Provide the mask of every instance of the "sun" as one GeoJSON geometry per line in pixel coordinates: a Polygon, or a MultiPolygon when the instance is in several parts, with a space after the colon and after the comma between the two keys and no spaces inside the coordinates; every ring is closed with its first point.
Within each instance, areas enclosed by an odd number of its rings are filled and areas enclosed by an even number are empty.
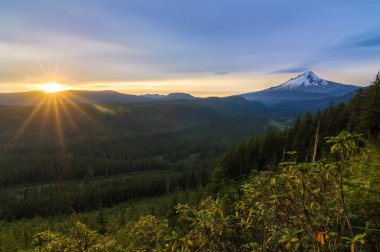
{"type": "Polygon", "coordinates": [[[54,93],[64,91],[68,89],[65,85],[58,83],[54,81],[46,83],[43,84],[40,84],[38,88],[42,91],[46,92],[47,93],[54,93]]]}

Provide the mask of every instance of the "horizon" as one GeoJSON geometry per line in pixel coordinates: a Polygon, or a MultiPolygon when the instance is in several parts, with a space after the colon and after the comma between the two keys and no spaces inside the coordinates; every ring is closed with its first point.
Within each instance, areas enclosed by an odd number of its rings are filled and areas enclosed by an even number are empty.
{"type": "MultiPolygon", "coordinates": [[[[204,98],[219,97],[224,98],[222,97],[237,96],[244,93],[229,94],[224,96],[210,95],[197,96],[192,93],[183,92],[172,90],[172,92],[164,93],[147,93],[133,94],[119,91],[111,89],[101,89],[97,90],[85,89],[75,89],[75,87],[71,89],[70,86],[62,85],[62,87],[58,87],[62,84],[58,83],[42,83],[42,84],[35,86],[33,90],[29,90],[12,92],[0,92],[0,94],[26,93],[31,92],[52,93],[57,93],[75,91],[82,91],[87,92],[85,91],[104,92],[116,92],[121,94],[141,96],[155,95],[162,96],[167,96],[171,94],[187,94],[191,95],[196,98],[204,98]],[[45,87],[53,84],[53,87],[47,87],[45,87]],[[49,90],[52,88],[54,90],[49,90]]],[[[317,77],[321,78],[311,70],[307,70],[303,72],[295,75],[287,80],[269,87],[262,89],[254,91],[252,92],[262,91],[267,89],[276,87],[280,86],[289,81],[297,78],[307,73],[311,73],[317,77]]],[[[371,84],[369,84],[361,86],[360,84],[355,86],[361,87],[365,87],[371,84]]],[[[353,85],[355,84],[350,84],[340,83],[346,85],[353,85]]],[[[320,78],[324,81],[326,79],[320,78]]],[[[327,81],[333,81],[332,79],[327,81]]]]}
{"type": "Polygon", "coordinates": [[[127,1],[113,0],[109,1],[95,0],[90,5],[84,1],[48,1],[6,0],[0,2],[0,14],[4,23],[0,26],[0,81],[1,93],[11,93],[41,90],[41,86],[51,83],[62,84],[65,89],[94,91],[111,90],[121,93],[137,95],[152,94],[186,93],[199,97],[217,96],[221,97],[262,90],[282,83],[300,73],[311,70],[323,79],[361,86],[369,85],[380,68],[380,24],[377,11],[380,7],[380,3],[376,1],[335,1],[331,4],[311,0],[306,6],[303,2],[286,0],[275,4],[271,1],[241,1],[237,3],[229,1],[196,1],[176,3],[164,0],[156,1],[145,4],[133,0],[127,1]]]}
{"type": "Polygon", "coordinates": [[[100,251],[299,251],[377,251],[380,243],[379,215],[380,199],[380,0],[138,0],[0,0],[0,177],[0,251],[100,251]]]}

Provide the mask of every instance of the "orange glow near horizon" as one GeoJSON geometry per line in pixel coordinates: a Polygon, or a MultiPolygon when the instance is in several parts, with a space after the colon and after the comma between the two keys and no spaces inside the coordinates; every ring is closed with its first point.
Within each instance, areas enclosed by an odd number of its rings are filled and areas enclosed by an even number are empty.
{"type": "MultiPolygon", "coordinates": [[[[39,124],[39,130],[38,134],[42,138],[48,124],[48,122],[52,122],[53,134],[56,139],[56,143],[59,149],[58,158],[64,158],[66,154],[66,142],[65,135],[67,130],[75,132],[76,134],[80,134],[81,129],[79,127],[74,115],[79,114],[90,126],[107,135],[108,134],[105,128],[95,120],[85,108],[75,103],[79,99],[73,94],[63,93],[59,93],[59,96],[54,94],[60,91],[67,90],[64,85],[58,87],[54,85],[51,90],[50,87],[42,88],[40,90],[47,92],[31,102],[36,103],[32,108],[30,113],[20,124],[14,135],[13,134],[5,145],[8,149],[12,149],[16,143],[20,141],[28,130],[35,123],[39,124]],[[63,123],[67,121],[69,123],[63,123]]],[[[4,157],[1,155],[0,159],[4,157]]]]}
{"type": "Polygon", "coordinates": [[[55,93],[63,91],[68,90],[68,89],[69,88],[64,85],[54,81],[52,81],[50,82],[38,85],[38,89],[46,93],[55,93]]]}
{"type": "MultiPolygon", "coordinates": [[[[293,73],[276,74],[276,75],[257,72],[251,73],[242,72],[223,75],[196,74],[192,76],[186,76],[164,79],[149,79],[145,80],[141,79],[130,80],[120,81],[122,80],[80,81],[83,76],[70,75],[61,70],[51,70],[49,71],[43,71],[34,77],[27,78],[25,82],[21,83],[3,83],[1,93],[5,93],[35,91],[42,91],[46,93],[53,93],[68,90],[75,90],[98,91],[111,90],[122,93],[135,95],[154,94],[166,95],[173,92],[179,92],[188,93],[197,97],[206,97],[215,96],[222,97],[258,91],[271,87],[276,86],[298,75],[293,73]]],[[[372,80],[372,75],[366,72],[377,72],[372,68],[364,69],[362,68],[353,68],[347,72],[342,70],[336,69],[329,71],[326,70],[320,73],[315,71],[317,75],[324,79],[336,81],[340,83],[355,84],[361,86],[366,86],[365,83],[360,83],[360,76],[368,75],[367,86],[372,80]]]]}

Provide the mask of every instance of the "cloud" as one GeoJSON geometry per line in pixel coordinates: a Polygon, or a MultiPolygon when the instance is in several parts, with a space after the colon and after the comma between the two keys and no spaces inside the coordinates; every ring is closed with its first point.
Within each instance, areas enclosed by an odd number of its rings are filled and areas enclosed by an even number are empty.
{"type": "Polygon", "coordinates": [[[299,67],[285,68],[276,70],[268,73],[271,74],[276,74],[289,73],[293,73],[304,72],[308,70],[310,68],[307,66],[301,66],[299,67]]]}
{"type": "Polygon", "coordinates": [[[219,72],[214,72],[215,75],[227,75],[230,73],[226,71],[217,71],[219,72]]]}
{"type": "MultiPolygon", "coordinates": [[[[232,83],[238,82],[253,86],[254,78],[250,75],[269,75],[268,79],[262,79],[263,84],[280,77],[273,74],[292,74],[305,71],[311,68],[317,72],[354,65],[359,66],[378,65],[380,38],[377,26],[379,1],[364,5],[360,2],[350,5],[345,2],[332,4],[327,9],[325,4],[315,3],[306,6],[319,14],[312,16],[304,10],[305,6],[297,3],[293,0],[276,1],[272,0],[242,1],[237,4],[230,1],[211,0],[206,3],[201,0],[176,3],[169,1],[153,1],[149,4],[142,4],[138,1],[110,0],[92,0],[90,6],[83,1],[43,0],[32,3],[28,0],[0,1],[0,15],[4,21],[0,25],[0,86],[10,83],[27,83],[31,79],[39,82],[46,69],[53,73],[56,68],[65,73],[64,81],[73,85],[85,83],[110,83],[153,82],[158,83],[191,80],[187,86],[202,89],[217,90],[212,86],[203,85],[196,86],[200,78],[215,79],[218,83],[226,79],[226,89],[232,83]],[[370,28],[374,29],[364,34],[360,33],[370,28]]],[[[176,91],[177,84],[171,84],[172,91],[176,91]]]]}
{"type": "Polygon", "coordinates": [[[377,35],[377,36],[363,40],[360,41],[355,44],[355,46],[360,47],[376,47],[380,46],[380,35],[377,35]]]}
{"type": "Polygon", "coordinates": [[[376,30],[371,29],[366,32],[358,33],[345,39],[339,43],[317,50],[301,61],[293,67],[285,68],[281,68],[270,72],[267,74],[289,74],[303,72],[310,70],[312,68],[316,71],[321,71],[328,70],[332,68],[352,67],[352,65],[356,65],[359,67],[364,64],[366,65],[378,62],[380,55],[380,36],[376,30]]]}

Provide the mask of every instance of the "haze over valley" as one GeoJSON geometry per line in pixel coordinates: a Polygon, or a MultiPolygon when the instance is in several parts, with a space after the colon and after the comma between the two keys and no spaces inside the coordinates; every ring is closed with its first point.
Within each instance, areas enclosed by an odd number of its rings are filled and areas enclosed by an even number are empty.
{"type": "Polygon", "coordinates": [[[0,0],[0,193],[0,251],[81,252],[140,251],[212,251],[380,251],[380,193],[380,44],[379,1],[255,0],[186,0],[180,1],[158,0],[76,0],[0,0]]]}

